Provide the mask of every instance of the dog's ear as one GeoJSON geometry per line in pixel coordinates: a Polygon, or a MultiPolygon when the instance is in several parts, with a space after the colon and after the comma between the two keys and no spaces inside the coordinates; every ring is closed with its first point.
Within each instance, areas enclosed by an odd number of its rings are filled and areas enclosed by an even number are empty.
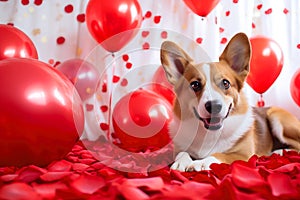
{"type": "Polygon", "coordinates": [[[185,68],[192,60],[184,50],[182,49],[176,44],[170,41],[166,41],[162,43],[161,48],[160,54],[161,60],[162,65],[166,73],[169,82],[174,85],[184,72],[185,68]]]}
{"type": "Polygon", "coordinates": [[[242,33],[238,33],[231,39],[221,55],[219,59],[221,60],[225,60],[235,72],[237,72],[242,79],[245,79],[249,72],[249,64],[251,53],[251,48],[249,40],[246,34],[242,33]]]}

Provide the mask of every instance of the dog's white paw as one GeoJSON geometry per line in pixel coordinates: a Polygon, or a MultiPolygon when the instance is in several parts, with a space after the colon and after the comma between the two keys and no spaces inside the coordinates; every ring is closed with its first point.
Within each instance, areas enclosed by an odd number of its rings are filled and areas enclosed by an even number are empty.
{"type": "Polygon", "coordinates": [[[175,160],[176,161],[172,164],[171,169],[182,171],[186,171],[193,161],[187,152],[181,152],[176,156],[175,160]]]}
{"type": "Polygon", "coordinates": [[[206,170],[210,170],[210,165],[213,163],[220,163],[220,161],[214,157],[212,156],[210,156],[201,160],[196,160],[192,161],[192,162],[188,167],[186,170],[187,171],[197,171],[206,170]]]}

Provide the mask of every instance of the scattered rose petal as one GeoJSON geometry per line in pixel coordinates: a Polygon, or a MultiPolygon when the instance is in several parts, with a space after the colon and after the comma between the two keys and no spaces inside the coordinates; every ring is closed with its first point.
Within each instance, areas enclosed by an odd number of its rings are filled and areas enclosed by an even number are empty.
{"type": "Polygon", "coordinates": [[[21,168],[18,172],[17,171],[18,177],[15,179],[18,181],[29,183],[34,181],[38,179],[41,175],[47,172],[47,170],[41,168],[33,165],[29,165],[31,166],[21,168]]]}
{"type": "Polygon", "coordinates": [[[259,10],[261,9],[263,5],[262,4],[258,4],[257,7],[258,11],[259,10]]]}
{"type": "Polygon", "coordinates": [[[289,12],[290,11],[286,8],[284,8],[283,12],[284,14],[288,14],[289,12]]]}
{"type": "Polygon", "coordinates": [[[113,77],[113,81],[112,79],[113,83],[117,83],[120,79],[120,77],[115,75],[113,77]]]}
{"type": "Polygon", "coordinates": [[[76,171],[80,172],[85,171],[88,167],[89,169],[89,165],[88,165],[81,163],[74,163],[72,167],[73,170],[76,171]]]}
{"type": "Polygon", "coordinates": [[[94,106],[95,105],[86,103],[85,105],[86,111],[93,111],[94,107],[94,106]]]}
{"type": "Polygon", "coordinates": [[[61,179],[72,174],[72,172],[48,172],[40,176],[41,180],[42,180],[46,182],[56,181],[61,179]]]}
{"type": "Polygon", "coordinates": [[[151,11],[147,11],[145,15],[145,18],[150,18],[152,16],[152,12],[151,11]]]}
{"type": "Polygon", "coordinates": [[[257,169],[250,168],[239,164],[236,164],[232,166],[232,179],[234,183],[237,187],[244,188],[258,187],[265,186],[266,184],[266,183],[262,178],[257,169]]]}
{"type": "Polygon", "coordinates": [[[132,67],[132,63],[131,62],[127,62],[126,64],[126,68],[129,69],[133,68],[132,67]]]}
{"type": "Polygon", "coordinates": [[[100,123],[100,126],[101,130],[106,131],[109,129],[109,125],[106,123],[100,123]]]}
{"type": "Polygon", "coordinates": [[[291,183],[291,178],[287,175],[280,173],[273,173],[268,176],[268,182],[271,187],[273,195],[275,196],[288,195],[293,195],[297,194],[297,189],[293,187],[293,186],[291,183]]]}
{"type": "Polygon", "coordinates": [[[122,194],[125,198],[126,199],[138,199],[140,200],[149,199],[149,196],[145,193],[139,189],[134,187],[126,186],[127,185],[123,186],[123,185],[119,187],[119,189],[122,194]]]}
{"type": "Polygon", "coordinates": [[[168,36],[168,32],[166,31],[162,31],[161,33],[161,37],[162,39],[166,39],[168,36]]]}
{"type": "Polygon", "coordinates": [[[100,110],[103,112],[107,112],[108,110],[108,106],[106,105],[102,105],[104,106],[100,106],[100,110]]]}
{"type": "Polygon", "coordinates": [[[196,39],[196,42],[199,44],[201,44],[203,40],[204,39],[200,37],[196,39]]]}
{"type": "Polygon", "coordinates": [[[37,192],[36,193],[43,197],[45,199],[55,199],[57,189],[58,190],[65,190],[69,188],[63,183],[59,182],[54,182],[56,183],[45,183],[41,184],[35,183],[32,184],[33,189],[37,192]]]}
{"type": "Polygon", "coordinates": [[[98,190],[105,185],[104,179],[102,177],[96,176],[85,175],[81,175],[80,177],[71,183],[71,186],[80,192],[88,194],[92,194],[96,192],[98,190]]]}
{"type": "Polygon", "coordinates": [[[145,51],[146,50],[150,49],[150,44],[147,42],[145,42],[142,47],[145,51]]]}
{"type": "Polygon", "coordinates": [[[4,185],[4,186],[0,188],[0,199],[11,200],[21,200],[23,199],[38,200],[42,199],[40,197],[31,186],[30,186],[25,183],[17,182],[12,184],[4,185]]]}
{"type": "Polygon", "coordinates": [[[147,191],[152,190],[160,190],[164,187],[164,183],[162,179],[163,178],[157,177],[153,177],[151,178],[147,178],[129,179],[125,180],[123,184],[126,185],[138,188],[142,187],[146,187],[147,191]]]}

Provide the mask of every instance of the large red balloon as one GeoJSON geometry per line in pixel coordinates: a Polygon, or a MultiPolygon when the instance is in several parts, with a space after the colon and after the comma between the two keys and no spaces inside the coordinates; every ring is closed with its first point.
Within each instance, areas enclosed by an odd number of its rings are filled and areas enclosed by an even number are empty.
{"type": "Polygon", "coordinates": [[[91,34],[96,41],[100,44],[107,50],[111,52],[115,52],[119,50],[123,47],[137,34],[138,28],[140,28],[142,20],[142,15],[141,8],[137,0],[90,0],[87,6],[86,11],[86,21],[88,29],[91,34]]]}
{"type": "Polygon", "coordinates": [[[168,133],[168,127],[169,123],[172,118],[172,109],[170,104],[164,99],[160,96],[148,90],[142,89],[135,91],[128,94],[119,100],[119,102],[115,105],[112,116],[113,121],[113,125],[116,137],[120,140],[121,144],[120,145],[123,149],[131,151],[141,151],[147,149],[155,149],[162,148],[170,142],[170,137],[168,133]]]}
{"type": "Polygon", "coordinates": [[[61,73],[45,63],[33,59],[19,58],[11,58],[0,61],[0,138],[0,166],[21,166],[31,164],[42,166],[46,165],[55,160],[60,159],[70,151],[83,131],[84,121],[84,117],[81,99],[72,83],[61,73]]]}
{"type": "Polygon", "coordinates": [[[220,1],[221,0],[183,0],[186,5],[196,14],[200,16],[205,17],[213,10],[220,1]]]}
{"type": "Polygon", "coordinates": [[[57,67],[58,70],[64,73],[75,86],[80,96],[83,101],[87,99],[92,96],[95,92],[99,80],[100,74],[92,64],[86,61],[81,59],[76,58],[74,59],[70,59],[61,63],[57,67]]]}
{"type": "Polygon", "coordinates": [[[280,47],[277,42],[272,39],[262,36],[258,36],[250,39],[251,44],[252,48],[252,56],[250,60],[250,70],[249,74],[247,78],[247,82],[256,92],[261,94],[265,92],[272,85],[279,75],[282,69],[284,60],[282,51],[280,47]]]}
{"type": "Polygon", "coordinates": [[[13,57],[18,58],[31,58],[38,59],[38,56],[37,51],[33,43],[30,39],[25,33],[13,26],[0,24],[0,60],[13,57]]]}
{"type": "Polygon", "coordinates": [[[293,76],[290,84],[290,89],[291,95],[293,99],[298,106],[300,106],[300,69],[298,69],[293,76]]]}
{"type": "Polygon", "coordinates": [[[152,86],[152,90],[158,94],[163,95],[161,96],[165,97],[172,105],[175,97],[175,93],[173,89],[173,85],[168,81],[164,70],[162,66],[160,66],[155,73],[152,79],[153,83],[152,86]]]}

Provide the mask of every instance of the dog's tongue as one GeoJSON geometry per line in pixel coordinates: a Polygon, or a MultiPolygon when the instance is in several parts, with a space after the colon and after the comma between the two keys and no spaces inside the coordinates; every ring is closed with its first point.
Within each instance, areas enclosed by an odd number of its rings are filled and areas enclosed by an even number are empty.
{"type": "Polygon", "coordinates": [[[218,117],[214,117],[210,118],[207,118],[203,120],[206,128],[212,130],[217,130],[221,128],[222,126],[222,119],[218,117]]]}

